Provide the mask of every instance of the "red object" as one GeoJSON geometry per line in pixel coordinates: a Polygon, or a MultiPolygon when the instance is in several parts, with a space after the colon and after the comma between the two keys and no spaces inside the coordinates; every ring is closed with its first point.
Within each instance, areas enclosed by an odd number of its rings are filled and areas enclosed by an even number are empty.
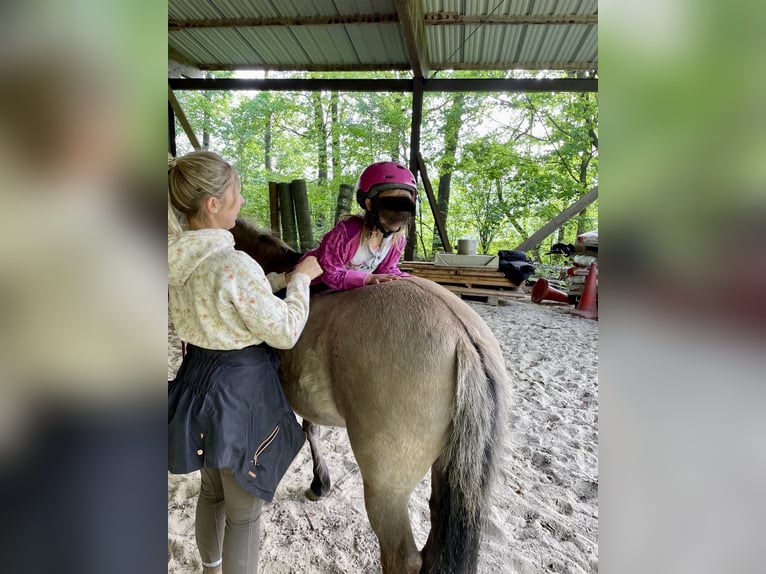
{"type": "Polygon", "coordinates": [[[591,263],[585,286],[577,308],[570,312],[579,317],[590,319],[598,319],[597,297],[598,287],[598,271],[595,263],[591,263]]]}
{"type": "Polygon", "coordinates": [[[546,278],[538,278],[533,287],[531,293],[531,300],[536,303],[540,303],[544,300],[551,300],[564,303],[568,303],[568,294],[550,286],[546,278]]]}

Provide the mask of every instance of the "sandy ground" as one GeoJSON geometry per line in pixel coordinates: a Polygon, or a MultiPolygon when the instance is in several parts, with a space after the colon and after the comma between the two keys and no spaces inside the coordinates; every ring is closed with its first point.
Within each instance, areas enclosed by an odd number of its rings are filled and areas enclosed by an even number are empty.
{"type": "MultiPolygon", "coordinates": [[[[527,574],[547,572],[586,573],[598,572],[598,322],[569,315],[570,306],[552,303],[537,305],[523,299],[516,299],[506,306],[469,303],[492,329],[502,348],[512,387],[508,433],[489,510],[489,527],[480,553],[480,574],[506,573],[527,574]]],[[[322,441],[335,488],[328,499],[311,503],[303,494],[311,479],[311,459],[306,444],[283,479],[262,521],[261,574],[380,574],[377,542],[365,514],[361,479],[344,429],[323,427],[322,441]]],[[[198,573],[202,571],[194,540],[194,516],[199,484],[199,474],[168,475],[168,574],[198,573]]],[[[429,480],[426,476],[411,498],[410,511],[416,543],[422,548],[430,527],[428,512],[429,480]]],[[[169,378],[180,362],[179,343],[169,328],[169,378]]]]}

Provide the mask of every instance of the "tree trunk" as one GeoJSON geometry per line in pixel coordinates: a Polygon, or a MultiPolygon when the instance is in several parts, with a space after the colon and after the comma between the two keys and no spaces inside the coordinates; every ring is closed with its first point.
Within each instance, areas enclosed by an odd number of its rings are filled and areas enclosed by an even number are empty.
{"type": "Polygon", "coordinates": [[[300,240],[300,249],[305,252],[313,247],[313,238],[312,225],[306,182],[304,179],[296,179],[291,182],[290,186],[294,203],[298,229],[300,240]]]}
{"type": "Polygon", "coordinates": [[[346,214],[350,213],[354,194],[354,187],[349,184],[341,184],[339,187],[335,217],[334,223],[337,224],[341,217],[346,214]]]}
{"type": "Polygon", "coordinates": [[[272,171],[272,112],[269,106],[265,119],[264,142],[264,166],[268,173],[272,171]]]}
{"type": "Polygon", "coordinates": [[[328,178],[328,141],[327,127],[324,118],[320,92],[311,92],[314,112],[314,130],[316,135],[318,148],[317,161],[317,179],[319,187],[326,187],[328,178]]]}
{"type": "Polygon", "coordinates": [[[203,91],[202,94],[207,103],[203,108],[203,122],[202,145],[203,149],[209,149],[210,141],[210,115],[209,108],[212,103],[212,93],[209,91],[203,91]]]}
{"type": "MultiPolygon", "coordinates": [[[[447,220],[451,187],[451,179],[454,169],[459,133],[462,123],[462,115],[465,103],[465,94],[455,92],[452,96],[452,103],[446,114],[444,130],[444,153],[440,166],[440,172],[437,201],[438,209],[445,224],[447,220]]],[[[445,250],[439,235],[435,227],[433,235],[433,252],[445,250]]]]}
{"type": "MultiPolygon", "coordinates": [[[[331,135],[332,156],[331,160],[332,166],[332,174],[333,182],[339,182],[342,176],[341,169],[341,157],[340,134],[341,128],[340,124],[339,105],[339,97],[337,92],[332,92],[330,101],[331,115],[331,123],[330,127],[331,135]]],[[[337,222],[337,213],[336,220],[337,222]]]]}
{"type": "Polygon", "coordinates": [[[298,244],[294,204],[290,183],[280,182],[277,185],[277,191],[279,199],[279,205],[283,235],[282,239],[291,247],[296,250],[299,248],[298,244]]]}
{"type": "MultiPolygon", "coordinates": [[[[264,137],[264,166],[267,172],[272,172],[272,131],[273,115],[270,95],[267,91],[265,94],[267,103],[266,110],[264,137]]],[[[263,77],[268,78],[268,71],[266,71],[263,77]]]]}

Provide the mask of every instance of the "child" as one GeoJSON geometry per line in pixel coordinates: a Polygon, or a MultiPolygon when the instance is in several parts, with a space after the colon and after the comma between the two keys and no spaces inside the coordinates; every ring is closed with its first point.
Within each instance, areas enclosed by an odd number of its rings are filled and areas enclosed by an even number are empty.
{"type": "Polygon", "coordinates": [[[343,290],[395,280],[408,275],[398,269],[397,265],[406,244],[406,233],[410,218],[414,214],[417,186],[413,174],[405,167],[395,162],[379,162],[368,166],[362,173],[357,184],[357,201],[364,210],[364,216],[350,216],[339,221],[337,225],[323,237],[318,247],[308,252],[304,257],[316,256],[324,272],[321,280],[332,290],[343,290]]]}
{"type": "Polygon", "coordinates": [[[231,231],[243,201],[237,171],[219,156],[209,151],[196,151],[168,162],[168,277],[170,314],[179,338],[187,344],[187,351],[176,377],[168,388],[168,465],[171,473],[189,473],[200,469],[201,485],[194,528],[205,574],[220,573],[224,562],[227,574],[256,574],[258,569],[260,516],[264,501],[270,501],[283,474],[303,444],[304,434],[283,394],[273,362],[263,344],[282,349],[294,346],[306,323],[309,309],[309,282],[322,273],[314,257],[303,259],[288,276],[284,301],[271,293],[285,284],[284,276],[272,286],[259,265],[245,253],[235,250],[231,231]],[[175,211],[183,213],[188,221],[188,231],[182,228],[175,211]]]}

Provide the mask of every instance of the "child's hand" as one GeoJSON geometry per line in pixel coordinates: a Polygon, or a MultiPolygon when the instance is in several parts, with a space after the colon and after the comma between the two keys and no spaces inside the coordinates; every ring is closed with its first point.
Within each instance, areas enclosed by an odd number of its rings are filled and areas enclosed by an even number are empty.
{"type": "Polygon", "coordinates": [[[397,280],[400,278],[398,275],[388,274],[370,274],[366,276],[364,284],[366,285],[370,285],[382,283],[397,280]]]}
{"type": "Polygon", "coordinates": [[[295,266],[294,271],[295,272],[303,273],[309,276],[312,280],[320,276],[323,272],[323,270],[319,264],[315,256],[309,256],[295,266]]]}

